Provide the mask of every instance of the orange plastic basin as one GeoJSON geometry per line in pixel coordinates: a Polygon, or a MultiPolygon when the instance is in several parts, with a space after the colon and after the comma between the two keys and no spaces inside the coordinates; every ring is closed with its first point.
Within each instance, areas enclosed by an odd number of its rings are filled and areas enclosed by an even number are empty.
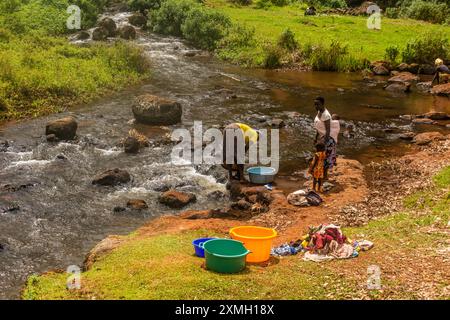
{"type": "Polygon", "coordinates": [[[272,245],[272,240],[277,236],[277,232],[274,229],[261,227],[251,226],[239,226],[231,229],[229,233],[232,239],[238,240],[242,242],[247,250],[251,251],[251,253],[247,255],[246,262],[262,262],[266,261],[270,258],[270,254],[272,245]]]}

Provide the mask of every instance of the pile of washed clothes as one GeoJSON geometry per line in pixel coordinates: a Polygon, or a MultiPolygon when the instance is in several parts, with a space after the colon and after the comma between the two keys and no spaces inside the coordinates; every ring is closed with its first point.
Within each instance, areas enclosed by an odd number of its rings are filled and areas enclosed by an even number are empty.
{"type": "Polygon", "coordinates": [[[274,256],[281,256],[294,255],[300,252],[305,252],[302,260],[319,262],[336,259],[344,259],[357,257],[360,251],[366,251],[371,249],[374,244],[367,240],[356,240],[354,241],[346,237],[342,232],[339,226],[331,224],[327,225],[321,225],[317,227],[310,227],[308,233],[300,239],[286,243],[278,247],[272,249],[271,254],[274,256]]]}

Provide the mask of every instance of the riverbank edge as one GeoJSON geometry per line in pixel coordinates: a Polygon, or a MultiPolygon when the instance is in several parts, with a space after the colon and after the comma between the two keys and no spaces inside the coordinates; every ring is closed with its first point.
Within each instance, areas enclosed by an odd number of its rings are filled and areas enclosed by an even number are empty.
{"type": "MultiPolygon", "coordinates": [[[[225,236],[230,228],[239,225],[260,225],[273,227],[273,219],[281,216],[295,218],[285,226],[281,226],[282,231],[274,243],[276,245],[292,240],[305,232],[308,226],[330,222],[339,223],[338,209],[363,203],[369,198],[378,197],[382,203],[376,206],[384,206],[387,211],[370,219],[360,227],[344,227],[352,237],[362,233],[371,234],[371,225],[388,224],[391,220],[395,222],[399,214],[403,218],[405,210],[410,210],[414,206],[413,216],[423,217],[424,214],[435,211],[429,204],[434,202],[444,201],[443,215],[449,219],[448,204],[449,196],[448,192],[450,165],[450,134],[425,146],[416,147],[407,155],[387,161],[385,167],[379,167],[390,175],[386,168],[391,167],[395,171],[399,171],[391,163],[407,164],[411,166],[412,176],[407,170],[397,173],[397,178],[403,181],[404,187],[399,189],[387,182],[383,185],[379,185],[380,190],[371,190],[361,164],[354,160],[340,159],[340,171],[336,179],[343,190],[335,194],[324,195],[325,205],[320,207],[298,208],[289,205],[282,191],[275,188],[273,194],[276,200],[272,203],[269,212],[263,215],[267,217],[267,223],[262,222],[258,216],[246,221],[227,218],[221,219],[202,218],[207,211],[188,211],[175,215],[155,218],[127,236],[109,236],[94,247],[86,257],[84,264],[84,272],[95,272],[102,269],[96,265],[101,263],[117,250],[130,244],[145,239],[158,239],[165,236],[186,234],[190,232],[194,235],[203,234],[225,236]],[[435,188],[436,175],[444,169],[444,185],[435,188]],[[398,201],[390,212],[388,201],[398,201]],[[423,198],[430,203],[423,207],[423,198]],[[392,196],[392,190],[398,190],[397,194],[392,196]],[[416,172],[422,167],[422,172],[416,172]]],[[[64,271],[58,270],[45,273],[39,276],[30,276],[22,291],[22,298],[39,298],[37,287],[40,279],[58,277],[59,281],[64,278],[64,271]]],[[[351,269],[358,266],[359,261],[368,261],[361,257],[348,262],[350,270],[345,268],[344,274],[351,274],[357,271],[351,269]]],[[[401,259],[409,259],[418,253],[414,250],[404,250],[398,248],[401,259]]],[[[383,298],[383,291],[365,295],[365,298],[383,298]]],[[[75,293],[65,298],[79,298],[84,299],[83,294],[75,293]]],[[[395,230],[390,230],[393,234],[388,237],[397,237],[395,230]]],[[[378,259],[370,256],[371,252],[367,254],[369,260],[378,259]]],[[[445,224],[449,225],[439,217],[435,219],[445,224]]],[[[345,261],[338,265],[342,268],[345,261]]],[[[394,245],[389,249],[396,250],[394,245]]],[[[386,180],[381,176],[380,181],[386,180]]],[[[67,291],[62,296],[68,295],[67,291]]]]}

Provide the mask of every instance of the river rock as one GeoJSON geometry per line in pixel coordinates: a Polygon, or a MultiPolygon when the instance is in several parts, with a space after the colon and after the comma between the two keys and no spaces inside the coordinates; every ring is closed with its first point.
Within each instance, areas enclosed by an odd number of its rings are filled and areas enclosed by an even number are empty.
{"type": "Polygon", "coordinates": [[[136,31],[134,27],[129,25],[124,25],[126,26],[121,27],[118,32],[121,38],[127,40],[137,39],[136,38],[136,31]]]}
{"type": "Polygon", "coordinates": [[[427,82],[420,82],[416,84],[417,89],[421,91],[428,92],[432,87],[431,81],[427,82]]]}
{"type": "Polygon", "coordinates": [[[117,32],[117,26],[113,19],[109,18],[104,18],[98,23],[98,27],[100,27],[107,31],[106,32],[107,37],[115,37],[117,32]]]}
{"type": "Polygon", "coordinates": [[[433,65],[425,64],[421,64],[419,68],[419,74],[430,75],[434,75],[436,70],[435,71],[435,67],[433,65]]]}
{"type": "Polygon", "coordinates": [[[399,92],[406,93],[410,92],[410,90],[411,84],[407,83],[398,82],[396,83],[392,83],[388,85],[385,87],[383,88],[387,91],[394,92],[399,92]]]}
{"type": "Polygon", "coordinates": [[[81,31],[76,35],[76,39],[79,40],[86,40],[90,38],[91,36],[89,32],[84,30],[81,31]]]}
{"type": "Polygon", "coordinates": [[[172,189],[166,192],[159,196],[158,201],[163,204],[169,206],[167,207],[178,209],[183,207],[187,205],[192,202],[196,202],[196,197],[194,194],[190,193],[177,191],[172,189]]]}
{"type": "Polygon", "coordinates": [[[62,140],[72,140],[75,138],[78,125],[74,118],[70,117],[67,117],[48,122],[46,126],[46,131],[45,133],[47,137],[53,134],[57,139],[62,140]]]}
{"type": "Polygon", "coordinates": [[[402,63],[398,65],[396,69],[400,72],[408,72],[409,65],[405,63],[402,63]]]}
{"type": "Polygon", "coordinates": [[[371,64],[370,68],[375,75],[385,76],[390,75],[391,67],[390,63],[385,61],[376,61],[371,64]]]}
{"type": "Polygon", "coordinates": [[[397,75],[392,77],[387,81],[390,83],[410,83],[408,84],[416,83],[418,80],[419,82],[419,77],[409,72],[401,72],[397,75]]]}
{"type": "Polygon", "coordinates": [[[405,132],[401,134],[400,133],[399,138],[403,140],[408,140],[408,141],[412,140],[415,136],[416,134],[413,132],[405,132]]]}
{"type": "Polygon", "coordinates": [[[147,203],[143,200],[139,199],[129,199],[127,203],[127,207],[136,210],[140,210],[147,209],[148,207],[147,203]]]}
{"type": "Polygon", "coordinates": [[[434,86],[431,90],[431,93],[436,95],[440,95],[450,97],[450,83],[445,83],[447,84],[442,84],[434,86]]]}
{"type": "Polygon", "coordinates": [[[272,119],[270,123],[272,128],[281,128],[285,126],[285,124],[284,120],[276,118],[277,119],[272,119]]]}
{"type": "Polygon", "coordinates": [[[416,118],[412,120],[412,123],[415,124],[433,124],[434,122],[433,120],[426,118],[416,118]]]}
{"type": "Polygon", "coordinates": [[[140,13],[135,13],[128,18],[128,22],[133,26],[141,28],[146,26],[147,24],[147,17],[140,13]]]}
{"type": "Polygon", "coordinates": [[[231,208],[233,209],[240,210],[249,210],[252,206],[252,204],[243,199],[240,200],[236,202],[231,204],[231,208]]]}
{"type": "Polygon", "coordinates": [[[422,115],[422,117],[433,120],[446,120],[450,118],[450,117],[448,114],[444,112],[432,111],[433,112],[429,112],[422,115]]]}
{"type": "Polygon", "coordinates": [[[124,151],[125,153],[134,154],[138,153],[140,148],[140,144],[138,140],[135,137],[129,136],[125,139],[124,144],[124,151]]]}
{"type": "Polygon", "coordinates": [[[92,33],[92,40],[97,41],[102,41],[107,39],[108,35],[108,31],[104,28],[100,27],[98,27],[94,29],[92,33]]]}
{"type": "Polygon", "coordinates": [[[0,152],[6,152],[9,147],[9,144],[7,140],[3,140],[5,141],[0,141],[0,152]]]}
{"type": "Polygon", "coordinates": [[[418,145],[425,145],[430,143],[435,140],[442,140],[444,137],[441,133],[437,132],[424,132],[426,133],[421,133],[415,136],[413,140],[413,142],[417,144],[418,145]]]}
{"type": "Polygon", "coordinates": [[[225,198],[226,196],[227,195],[223,192],[219,190],[215,190],[217,191],[213,191],[209,193],[208,192],[207,198],[213,200],[221,200],[225,198]]]}
{"type": "Polygon", "coordinates": [[[108,170],[96,176],[92,182],[92,184],[96,185],[111,186],[115,186],[121,184],[127,183],[131,180],[131,176],[130,175],[127,171],[116,168],[114,169],[108,170]]]}
{"type": "Polygon", "coordinates": [[[148,94],[137,96],[133,104],[132,109],[136,121],[141,123],[155,125],[169,125],[178,123],[181,121],[182,111],[182,107],[178,102],[148,94]]]}
{"type": "Polygon", "coordinates": [[[416,63],[412,63],[411,65],[410,63],[407,69],[407,72],[414,74],[418,74],[419,73],[420,65],[416,63]]]}

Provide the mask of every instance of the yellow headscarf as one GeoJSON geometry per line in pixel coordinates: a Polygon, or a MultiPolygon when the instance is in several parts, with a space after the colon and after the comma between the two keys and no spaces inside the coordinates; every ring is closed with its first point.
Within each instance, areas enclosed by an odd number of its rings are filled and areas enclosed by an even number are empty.
{"type": "Polygon", "coordinates": [[[243,132],[245,137],[245,142],[247,143],[250,141],[254,143],[256,143],[258,140],[258,132],[249,126],[245,124],[240,123],[236,123],[236,125],[238,125],[243,132]]]}

